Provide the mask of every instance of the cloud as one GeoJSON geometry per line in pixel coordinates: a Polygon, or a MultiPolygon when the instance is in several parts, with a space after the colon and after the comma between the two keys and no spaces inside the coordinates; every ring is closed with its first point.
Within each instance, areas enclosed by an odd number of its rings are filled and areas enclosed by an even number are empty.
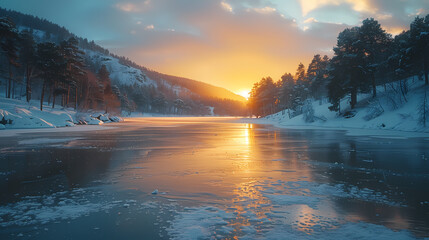
{"type": "Polygon", "coordinates": [[[126,12],[139,12],[140,10],[140,8],[134,4],[130,3],[119,3],[115,6],[119,9],[126,12]]]}
{"type": "Polygon", "coordinates": [[[155,28],[153,24],[149,25],[148,25],[144,28],[147,30],[153,30],[155,28]]]}
{"type": "Polygon", "coordinates": [[[252,10],[256,12],[264,14],[276,12],[276,9],[271,7],[265,6],[267,7],[259,8],[254,8],[250,10],[252,10]]]}
{"type": "Polygon", "coordinates": [[[362,12],[368,12],[373,13],[377,10],[372,7],[371,8],[370,1],[368,0],[300,0],[300,2],[302,9],[302,13],[305,17],[308,13],[321,7],[331,5],[336,6],[344,4],[350,4],[355,11],[362,12]]]}
{"type": "Polygon", "coordinates": [[[116,4],[116,8],[117,8],[125,12],[141,12],[146,9],[150,6],[151,2],[150,0],[146,0],[146,1],[125,2],[120,2],[116,4]]]}
{"type": "Polygon", "coordinates": [[[231,6],[232,5],[230,5],[227,3],[222,1],[221,4],[221,5],[225,10],[229,12],[233,12],[233,10],[231,6]]]}

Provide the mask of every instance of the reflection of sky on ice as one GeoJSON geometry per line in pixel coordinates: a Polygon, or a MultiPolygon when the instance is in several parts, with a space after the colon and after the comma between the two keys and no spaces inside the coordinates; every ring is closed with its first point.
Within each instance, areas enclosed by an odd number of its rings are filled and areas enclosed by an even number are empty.
{"type": "MultiPolygon", "coordinates": [[[[32,152],[33,144],[19,144],[15,152],[10,148],[5,154],[16,154],[30,150],[34,162],[53,171],[52,164],[58,167],[59,177],[64,171],[66,176],[58,181],[63,185],[69,184],[72,190],[62,187],[57,191],[43,193],[40,197],[18,199],[0,207],[0,226],[27,226],[86,218],[98,213],[107,219],[121,217],[123,226],[145,226],[160,238],[191,239],[207,238],[274,239],[296,238],[305,239],[358,239],[376,236],[388,239],[409,239],[413,235],[401,230],[414,228],[409,206],[413,203],[401,193],[407,189],[397,182],[411,178],[423,181],[425,174],[420,162],[402,166],[386,152],[380,151],[373,155],[366,151],[369,147],[333,131],[282,131],[251,124],[233,124],[220,120],[181,118],[175,121],[170,119],[144,119],[127,122],[124,129],[87,135],[75,134],[57,137],[64,142],[64,150],[56,144],[54,148],[45,147],[32,152]],[[146,224],[147,216],[153,216],[153,228],[146,224]],[[399,170],[422,172],[409,176],[399,170]],[[75,185],[86,192],[75,191],[75,185]],[[160,190],[158,194],[151,194],[155,188],[160,190]],[[391,159],[387,165],[383,160],[387,158],[391,159]],[[98,138],[110,140],[102,143],[98,138]]],[[[42,189],[48,178],[35,164],[31,169],[35,176],[31,184],[42,189]]],[[[408,158],[418,151],[414,149],[405,155],[396,154],[398,158],[408,158]]],[[[12,177],[18,169],[12,169],[3,177],[12,177]]],[[[378,144],[384,149],[393,147],[389,144],[378,144]]],[[[94,227],[110,231],[100,224],[94,227]]],[[[423,200],[425,195],[415,196],[423,200]]]]}

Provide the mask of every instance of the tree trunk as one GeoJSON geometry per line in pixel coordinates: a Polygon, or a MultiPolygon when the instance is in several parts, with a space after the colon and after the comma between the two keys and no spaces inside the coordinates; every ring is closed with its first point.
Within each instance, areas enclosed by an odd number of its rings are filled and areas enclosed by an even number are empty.
{"type": "Polygon", "coordinates": [[[351,103],[351,109],[355,109],[354,108],[357,102],[357,89],[355,88],[351,90],[351,100],[350,105],[351,103]]]}
{"type": "Polygon", "coordinates": [[[16,85],[14,81],[12,83],[12,99],[15,99],[15,85],[16,85]]]}
{"type": "Polygon", "coordinates": [[[428,76],[429,68],[428,64],[429,65],[428,63],[429,59],[428,59],[429,57],[428,56],[424,56],[424,61],[423,59],[424,65],[424,73],[425,81],[425,85],[429,85],[429,81],[428,76]]]}
{"type": "Polygon", "coordinates": [[[40,110],[43,111],[43,102],[44,98],[45,90],[46,81],[44,80],[43,82],[41,95],[40,106],[40,110]]]}
{"type": "Polygon", "coordinates": [[[371,75],[372,86],[373,88],[373,98],[375,98],[377,94],[376,83],[375,77],[373,73],[371,75]]]}
{"type": "Polygon", "coordinates": [[[53,94],[53,99],[52,103],[53,101],[52,108],[56,107],[55,106],[56,98],[55,91],[53,94]]]}
{"type": "Polygon", "coordinates": [[[7,98],[11,98],[11,85],[13,76],[11,64],[9,64],[9,72],[8,87],[7,94],[7,98]]]}
{"type": "Polygon", "coordinates": [[[30,67],[27,64],[26,71],[26,99],[28,103],[31,99],[31,71],[32,71],[30,67]]]}
{"type": "Polygon", "coordinates": [[[75,109],[77,109],[78,103],[77,99],[78,99],[77,95],[78,97],[77,85],[75,88],[75,109]]]}
{"type": "Polygon", "coordinates": [[[51,102],[51,99],[53,92],[54,85],[52,85],[49,92],[48,102],[48,106],[51,102]]]}
{"type": "Polygon", "coordinates": [[[340,116],[341,113],[341,98],[338,103],[338,110],[340,116]]]}
{"type": "Polygon", "coordinates": [[[68,106],[69,105],[70,93],[70,88],[72,87],[68,86],[67,96],[66,101],[66,105],[68,106]]]}

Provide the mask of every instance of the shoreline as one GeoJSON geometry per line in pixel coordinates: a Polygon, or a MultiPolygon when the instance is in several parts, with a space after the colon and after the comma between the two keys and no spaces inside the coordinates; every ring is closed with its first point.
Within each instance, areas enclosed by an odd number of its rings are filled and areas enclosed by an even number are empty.
{"type": "Polygon", "coordinates": [[[69,127],[65,126],[61,127],[49,128],[34,128],[6,129],[0,130],[0,138],[7,137],[15,137],[21,134],[34,133],[55,133],[72,132],[93,131],[106,130],[110,130],[118,128],[118,127],[111,126],[107,126],[103,124],[104,125],[77,125],[69,127]]]}
{"type": "Polygon", "coordinates": [[[256,124],[267,125],[271,125],[276,128],[283,129],[306,130],[324,130],[341,131],[345,131],[347,136],[366,136],[384,138],[427,138],[424,140],[429,140],[429,132],[419,132],[407,131],[391,129],[385,129],[363,128],[341,127],[337,127],[314,125],[284,125],[279,122],[267,119],[247,118],[241,118],[242,123],[256,124]]]}
{"type": "MultiPolygon", "coordinates": [[[[229,117],[219,117],[213,116],[207,117],[195,116],[194,118],[213,118],[226,119],[230,118],[233,123],[270,125],[276,128],[282,129],[303,130],[321,130],[342,131],[346,131],[345,135],[357,137],[360,136],[365,136],[383,138],[424,138],[424,140],[429,140],[429,132],[420,132],[406,131],[391,129],[356,128],[348,127],[338,127],[314,125],[286,125],[279,122],[268,119],[229,117]]],[[[51,133],[56,132],[60,133],[67,132],[78,132],[89,131],[110,130],[118,128],[120,126],[108,126],[111,124],[103,124],[101,125],[83,125],[65,126],[50,128],[27,128],[5,129],[0,129],[0,138],[5,137],[13,137],[20,134],[33,133],[51,133]]],[[[151,118],[179,118],[177,117],[144,116],[146,117],[127,117],[123,118],[125,123],[128,119],[151,118]]],[[[189,118],[189,116],[183,118],[189,118]]]]}

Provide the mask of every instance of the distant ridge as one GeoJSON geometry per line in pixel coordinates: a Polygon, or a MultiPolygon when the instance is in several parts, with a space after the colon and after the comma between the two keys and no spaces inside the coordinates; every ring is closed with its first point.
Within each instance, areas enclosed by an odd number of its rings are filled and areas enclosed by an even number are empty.
{"type": "Polygon", "coordinates": [[[159,80],[164,80],[168,82],[172,85],[178,85],[184,87],[197,94],[201,96],[204,96],[209,98],[213,98],[230,99],[243,102],[248,101],[244,97],[234,93],[224,88],[215,86],[207,83],[186,78],[169,75],[167,74],[159,73],[155,71],[146,69],[145,72],[147,76],[151,79],[158,81],[159,80]]]}

